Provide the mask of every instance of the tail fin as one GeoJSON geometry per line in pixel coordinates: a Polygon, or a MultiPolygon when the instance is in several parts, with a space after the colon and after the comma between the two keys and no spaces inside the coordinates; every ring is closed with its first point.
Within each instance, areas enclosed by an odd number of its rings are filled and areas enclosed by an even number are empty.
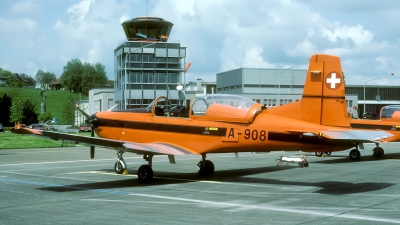
{"type": "Polygon", "coordinates": [[[321,54],[311,56],[301,101],[273,108],[268,110],[269,113],[285,116],[317,124],[344,127],[350,127],[350,120],[347,111],[345,96],[344,77],[342,71],[339,57],[321,54]]]}

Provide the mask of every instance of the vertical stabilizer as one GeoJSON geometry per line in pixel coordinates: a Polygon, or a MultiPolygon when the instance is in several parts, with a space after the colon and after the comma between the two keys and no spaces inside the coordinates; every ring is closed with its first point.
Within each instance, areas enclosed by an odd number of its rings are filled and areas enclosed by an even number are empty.
{"type": "Polygon", "coordinates": [[[322,55],[313,55],[310,60],[309,69],[308,69],[305,83],[301,103],[301,114],[302,120],[318,124],[325,125],[345,127],[350,127],[350,119],[347,113],[345,95],[344,78],[339,57],[320,54],[322,55]]]}
{"type": "Polygon", "coordinates": [[[305,121],[317,124],[344,127],[350,127],[350,119],[347,113],[345,97],[344,77],[343,75],[339,57],[328,55],[320,54],[311,56],[301,101],[300,101],[268,109],[268,113],[282,116],[305,121]]]}

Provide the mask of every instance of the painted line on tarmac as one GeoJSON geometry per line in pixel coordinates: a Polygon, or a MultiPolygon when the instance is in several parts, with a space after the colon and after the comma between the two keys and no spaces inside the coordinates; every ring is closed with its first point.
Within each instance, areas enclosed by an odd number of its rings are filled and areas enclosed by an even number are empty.
{"type": "Polygon", "coordinates": [[[181,202],[197,204],[201,207],[207,205],[207,207],[214,207],[220,209],[239,211],[248,210],[272,211],[285,213],[295,213],[305,215],[326,217],[335,218],[340,218],[357,220],[379,222],[384,222],[400,224],[400,220],[369,216],[357,215],[353,212],[358,209],[356,209],[350,212],[341,212],[337,213],[331,212],[332,208],[322,208],[318,211],[304,207],[301,209],[277,206],[272,204],[256,204],[241,202],[240,203],[203,200],[187,198],[158,195],[134,193],[103,189],[84,188],[80,187],[47,183],[18,180],[0,178],[0,182],[12,183],[48,187],[60,187],[93,192],[113,194],[119,195],[140,197],[147,198],[181,202]]]}

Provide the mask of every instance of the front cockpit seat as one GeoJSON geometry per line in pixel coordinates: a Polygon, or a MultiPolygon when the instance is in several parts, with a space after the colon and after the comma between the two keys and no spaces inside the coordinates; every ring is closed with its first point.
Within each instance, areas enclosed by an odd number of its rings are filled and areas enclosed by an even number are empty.
{"type": "Polygon", "coordinates": [[[155,110],[154,115],[157,116],[165,116],[163,108],[159,107],[155,107],[155,110]]]}

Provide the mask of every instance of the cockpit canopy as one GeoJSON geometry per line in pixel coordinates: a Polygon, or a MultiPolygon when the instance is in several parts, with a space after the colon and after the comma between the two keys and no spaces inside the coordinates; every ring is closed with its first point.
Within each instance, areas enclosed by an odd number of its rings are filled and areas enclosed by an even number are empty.
{"type": "Polygon", "coordinates": [[[233,95],[225,94],[214,94],[210,95],[205,95],[197,97],[195,101],[193,103],[191,108],[193,116],[194,115],[205,115],[210,106],[214,105],[212,104],[217,104],[227,106],[232,108],[233,109],[240,109],[244,111],[247,111],[252,105],[256,103],[256,102],[252,100],[245,97],[233,95]]]}
{"type": "MultiPolygon", "coordinates": [[[[392,119],[395,112],[400,112],[400,105],[388,105],[390,106],[386,106],[381,109],[381,120],[385,120],[392,119]]],[[[395,113],[397,114],[399,113],[395,113]]]]}
{"type": "Polygon", "coordinates": [[[251,122],[253,120],[255,113],[261,109],[262,105],[252,100],[245,97],[233,95],[223,94],[215,94],[211,95],[205,95],[197,97],[190,107],[191,111],[190,114],[198,119],[206,119],[224,121],[251,122]]]}
{"type": "Polygon", "coordinates": [[[253,120],[257,112],[260,112],[263,106],[260,104],[252,100],[245,97],[225,94],[213,94],[211,95],[203,95],[196,98],[192,103],[190,109],[190,113],[188,113],[189,110],[184,106],[179,105],[177,106],[172,106],[167,97],[161,96],[152,102],[146,107],[145,112],[151,112],[156,116],[189,117],[193,119],[205,120],[224,121],[247,123],[251,123],[253,120]]]}

